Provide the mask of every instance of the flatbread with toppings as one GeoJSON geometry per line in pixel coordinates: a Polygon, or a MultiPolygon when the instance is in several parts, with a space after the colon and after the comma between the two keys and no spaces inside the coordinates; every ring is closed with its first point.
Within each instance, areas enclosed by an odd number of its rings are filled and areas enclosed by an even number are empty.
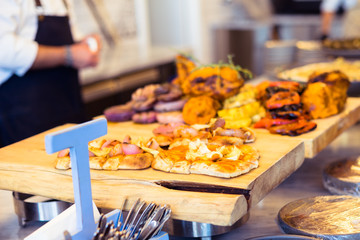
{"type": "MultiPolygon", "coordinates": [[[[184,174],[200,174],[226,178],[232,178],[248,172],[253,169],[258,167],[260,155],[258,151],[254,147],[244,144],[255,141],[255,137],[254,132],[247,128],[233,129],[224,128],[225,124],[224,119],[218,119],[211,125],[205,125],[193,127],[185,124],[177,123],[164,124],[153,130],[154,137],[145,141],[138,138],[133,144],[129,136],[122,141],[110,139],[98,139],[88,143],[90,168],[100,170],[139,169],[144,169],[149,167],[166,172],[184,174]]],[[[68,148],[59,152],[56,161],[56,169],[71,169],[71,163],[68,148]]]]}
{"type": "Polygon", "coordinates": [[[155,135],[149,142],[140,144],[144,150],[152,153],[155,157],[152,163],[151,168],[159,170],[173,173],[190,174],[200,174],[226,178],[236,177],[258,167],[260,155],[256,148],[243,144],[255,141],[255,134],[248,129],[223,129],[225,124],[221,118],[212,125],[203,130],[198,130],[188,125],[180,124],[168,124],[160,126],[153,131],[155,135]],[[160,148],[160,146],[167,146],[167,149],[160,148]]]}
{"type": "Polygon", "coordinates": [[[213,145],[208,145],[209,142],[198,139],[190,141],[188,145],[177,146],[167,150],[160,149],[152,163],[152,168],[163,171],[168,172],[186,174],[200,174],[226,178],[235,177],[246,173],[253,169],[258,167],[259,163],[260,154],[254,147],[247,145],[225,145],[221,146],[213,145]]]}
{"type": "MultiPolygon", "coordinates": [[[[125,140],[121,142],[117,140],[108,139],[99,139],[92,141],[88,144],[89,154],[89,159],[90,169],[105,170],[132,169],[144,169],[150,167],[151,163],[153,159],[153,155],[145,152],[140,148],[136,145],[131,143],[131,139],[127,136],[125,140]]],[[[56,163],[56,168],[64,170],[71,168],[71,163],[69,153],[69,148],[59,152],[57,156],[56,163]]]]}

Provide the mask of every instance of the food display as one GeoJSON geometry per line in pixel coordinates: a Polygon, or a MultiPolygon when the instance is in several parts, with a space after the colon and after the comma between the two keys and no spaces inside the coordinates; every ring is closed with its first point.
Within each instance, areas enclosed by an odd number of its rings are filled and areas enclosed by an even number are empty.
{"type": "MultiPolygon", "coordinates": [[[[132,199],[137,195],[145,199],[168,202],[175,208],[177,220],[195,221],[219,225],[217,221],[209,220],[209,211],[195,211],[183,213],[181,209],[186,209],[195,202],[194,209],[204,209],[203,205],[218,206],[230,206],[226,214],[231,216],[231,220],[220,224],[232,225],[272,190],[290,174],[298,169],[306,157],[318,152],[333,139],[352,124],[359,112],[352,111],[351,118],[341,129],[332,132],[344,118],[345,113],[324,121],[314,119],[325,118],[349,109],[351,99],[347,102],[346,91],[350,84],[348,77],[340,71],[312,73],[307,81],[303,83],[292,81],[266,81],[256,85],[245,82],[248,76],[231,64],[209,65],[198,67],[189,59],[182,56],[177,59],[177,65],[181,72],[173,83],[149,84],[134,91],[129,102],[106,109],[103,113],[109,122],[125,122],[108,124],[108,134],[103,138],[94,140],[88,143],[89,163],[94,190],[94,199],[102,203],[101,207],[113,207],[120,197],[126,196],[132,199]],[[316,130],[299,138],[280,137],[272,134],[296,136],[316,130]],[[212,192],[214,186],[220,189],[227,188],[228,192],[212,192]],[[190,190],[178,188],[183,186],[198,187],[190,190]],[[226,199],[234,198],[233,205],[227,203],[226,199]],[[201,219],[193,219],[198,215],[206,216],[201,219]],[[207,185],[206,192],[198,189],[207,185]],[[113,197],[113,192],[119,192],[119,196],[113,197]],[[229,192],[237,188],[237,193],[229,192]],[[326,142],[320,146],[319,141],[326,142]],[[252,128],[266,128],[261,130],[252,128]]],[[[38,165],[29,164],[53,177],[52,181],[56,182],[71,177],[70,149],[59,151],[54,166],[54,156],[42,155],[38,165]]],[[[226,212],[222,209],[214,213],[226,212]]]]}
{"type": "Polygon", "coordinates": [[[255,134],[249,129],[230,129],[224,128],[226,122],[222,119],[219,119],[205,129],[198,129],[191,126],[180,124],[169,124],[160,126],[153,131],[155,135],[149,142],[142,145],[142,148],[154,154],[154,159],[151,166],[155,169],[167,172],[186,174],[200,174],[226,178],[235,177],[248,172],[252,169],[258,167],[260,155],[257,149],[252,146],[243,144],[255,141],[255,134]],[[168,147],[165,149],[160,147],[168,147]]]}
{"type": "Polygon", "coordinates": [[[181,86],[184,93],[191,96],[196,96],[205,95],[219,100],[223,100],[234,95],[238,93],[240,88],[244,85],[244,80],[251,77],[251,73],[241,68],[230,63],[231,64],[219,64],[207,65],[199,67],[195,69],[188,75],[184,81],[181,86]]]}
{"type": "Polygon", "coordinates": [[[183,122],[182,115],[182,109],[188,99],[184,96],[182,91],[178,85],[170,83],[164,83],[162,84],[151,84],[137,90],[133,93],[130,101],[121,105],[112,106],[104,110],[104,114],[108,121],[119,122],[132,120],[134,122],[144,124],[158,122],[162,123],[171,122],[183,122]]]}
{"type": "Polygon", "coordinates": [[[220,108],[220,104],[217,100],[205,95],[201,96],[191,98],[185,105],[184,104],[183,113],[182,111],[184,122],[191,125],[194,124],[205,124],[209,123],[211,119],[215,117],[218,109],[220,108]]]}
{"type": "Polygon", "coordinates": [[[319,74],[315,73],[311,75],[308,82],[307,87],[301,97],[301,101],[303,105],[303,109],[309,114],[312,119],[325,118],[339,113],[344,109],[347,97],[347,92],[350,82],[347,76],[343,73],[339,71],[335,71],[331,72],[321,73],[319,74]]]}
{"type": "Polygon", "coordinates": [[[183,82],[184,82],[186,78],[190,73],[190,72],[196,68],[196,64],[194,60],[193,60],[191,56],[184,54],[178,54],[175,58],[176,67],[177,71],[177,75],[176,79],[174,79],[173,83],[178,85],[181,86],[183,82]]]}
{"type": "Polygon", "coordinates": [[[259,91],[263,94],[258,96],[260,97],[264,103],[267,113],[262,119],[254,124],[254,128],[264,128],[268,129],[270,133],[293,136],[295,136],[314,130],[316,127],[316,123],[310,121],[310,119],[302,107],[300,94],[302,94],[303,88],[298,82],[281,82],[264,82],[258,85],[259,91]]]}
{"type": "MultiPolygon", "coordinates": [[[[252,169],[258,167],[258,162],[260,155],[257,149],[251,146],[244,144],[256,141],[254,132],[247,128],[235,129],[224,128],[226,122],[222,119],[218,119],[212,125],[192,126],[180,123],[174,123],[164,124],[159,126],[153,130],[154,136],[148,140],[138,139],[134,141],[128,136],[122,141],[107,139],[99,139],[92,141],[88,144],[89,154],[90,168],[99,170],[140,169],[151,168],[167,172],[186,174],[200,174],[226,178],[235,177],[248,172],[252,169]]],[[[58,153],[56,161],[56,168],[64,170],[72,168],[68,148],[58,153]]]]}
{"type": "Polygon", "coordinates": [[[260,92],[259,97],[264,103],[267,112],[266,116],[254,124],[254,128],[267,128],[271,133],[275,133],[283,135],[296,136],[314,130],[318,125],[310,120],[329,117],[339,113],[344,110],[347,98],[347,92],[350,82],[347,76],[343,73],[339,71],[323,72],[314,72],[309,78],[306,85],[302,86],[297,82],[284,81],[276,82],[263,82],[257,86],[260,92]]]}
{"type": "Polygon", "coordinates": [[[261,103],[257,98],[259,94],[258,90],[255,85],[249,84],[245,84],[240,90],[238,94],[224,100],[222,109],[217,112],[218,117],[220,117],[226,120],[225,128],[235,128],[248,127],[258,121],[265,116],[265,109],[261,103]]]}
{"type": "Polygon", "coordinates": [[[279,76],[284,79],[298,79],[303,78],[302,83],[298,81],[279,81],[275,82],[265,81],[255,86],[244,81],[252,76],[249,71],[233,64],[231,58],[227,64],[217,64],[197,66],[189,56],[181,55],[176,57],[178,76],[173,83],[157,84],[148,85],[135,91],[132,96],[132,100],[126,104],[107,108],[104,113],[109,121],[126,121],[130,119],[136,123],[148,123],[157,122],[162,123],[210,124],[219,118],[226,120],[224,128],[235,129],[240,129],[244,127],[265,128],[271,133],[284,135],[295,136],[314,130],[317,125],[312,119],[325,118],[341,112],[344,108],[347,97],[347,90],[350,84],[351,74],[353,79],[360,79],[360,63],[346,61],[340,58],[332,62],[312,64],[282,72],[279,76]],[[338,69],[343,69],[346,74],[338,69]]]}
{"type": "Polygon", "coordinates": [[[221,102],[228,98],[238,94],[246,79],[251,78],[251,73],[247,70],[235,65],[231,61],[227,64],[217,64],[196,66],[195,62],[188,56],[180,53],[176,58],[176,64],[178,76],[170,83],[156,84],[151,84],[138,89],[133,93],[130,101],[121,105],[112,106],[104,110],[104,114],[107,120],[114,122],[128,121],[131,120],[136,123],[146,124],[155,122],[164,123],[177,122],[190,124],[201,123],[209,123],[210,119],[216,116],[217,111],[221,108],[221,102]],[[196,113],[195,110],[200,110],[200,113],[196,113]]]}
{"type": "Polygon", "coordinates": [[[311,75],[315,72],[329,72],[338,70],[346,74],[351,82],[356,82],[360,81],[360,61],[348,61],[342,58],[337,58],[336,60],[328,62],[313,63],[280,72],[277,76],[281,79],[302,82],[306,83],[311,75]]]}

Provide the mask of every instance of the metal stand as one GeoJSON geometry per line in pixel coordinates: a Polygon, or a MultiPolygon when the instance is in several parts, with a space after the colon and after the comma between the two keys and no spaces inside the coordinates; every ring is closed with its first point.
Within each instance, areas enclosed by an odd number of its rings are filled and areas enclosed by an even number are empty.
{"type": "Polygon", "coordinates": [[[52,219],[58,215],[63,211],[72,205],[72,203],[52,199],[45,201],[35,202],[31,202],[27,201],[29,198],[34,197],[33,195],[16,192],[13,192],[13,197],[15,213],[17,214],[20,227],[25,227],[28,222],[33,221],[48,221],[52,219]]]}
{"type": "Polygon", "coordinates": [[[168,220],[164,226],[163,230],[171,235],[185,237],[193,237],[200,238],[203,240],[210,240],[212,236],[219,235],[230,231],[239,227],[246,222],[249,218],[250,214],[248,213],[231,226],[222,226],[205,223],[186,221],[171,219],[168,220]]]}

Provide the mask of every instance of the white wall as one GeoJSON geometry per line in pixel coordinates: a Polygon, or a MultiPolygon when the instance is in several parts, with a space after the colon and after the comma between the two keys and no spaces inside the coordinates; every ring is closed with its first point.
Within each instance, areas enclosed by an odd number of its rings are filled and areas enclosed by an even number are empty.
{"type": "Polygon", "coordinates": [[[232,11],[230,5],[224,4],[224,0],[149,0],[149,15],[151,42],[154,45],[169,45],[183,47],[189,46],[192,49],[193,55],[203,63],[210,63],[212,58],[212,41],[211,26],[228,20],[232,17],[232,11]]]}
{"type": "MultiPolygon", "coordinates": [[[[136,33],[130,36],[120,36],[122,41],[131,41],[140,42],[141,46],[145,47],[150,45],[157,46],[171,46],[175,52],[177,48],[189,47],[196,58],[202,63],[210,63],[213,58],[213,47],[211,27],[215,24],[227,21],[233,17],[234,12],[231,4],[225,4],[226,0],[95,0],[93,1],[103,3],[108,14],[110,23],[113,24],[119,36],[127,29],[131,29],[136,26],[136,33]]],[[[74,0],[75,11],[79,25],[80,31],[85,34],[100,32],[99,28],[92,14],[84,0],[74,0]]]]}
{"type": "MultiPolygon", "coordinates": [[[[132,0],[92,0],[99,6],[97,7],[103,14],[105,23],[111,31],[113,30],[114,35],[122,41],[136,41],[138,37],[137,21],[135,5],[136,1],[132,0]]],[[[101,33],[100,28],[94,17],[94,16],[85,0],[74,0],[74,9],[76,20],[76,24],[80,33],[84,35],[96,33],[101,33]]]]}

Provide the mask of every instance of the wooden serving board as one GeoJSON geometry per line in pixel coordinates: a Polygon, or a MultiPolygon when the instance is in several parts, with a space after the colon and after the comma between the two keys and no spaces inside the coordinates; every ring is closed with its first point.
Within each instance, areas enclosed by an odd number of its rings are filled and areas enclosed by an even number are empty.
{"type": "MultiPolygon", "coordinates": [[[[147,201],[153,201],[160,204],[168,203],[172,210],[172,217],[176,219],[206,223],[224,226],[232,225],[247,213],[248,209],[259,201],[301,165],[304,159],[304,144],[300,141],[295,139],[289,140],[270,135],[265,138],[260,136],[253,145],[259,150],[261,155],[259,167],[244,175],[230,179],[225,179],[203,175],[192,174],[188,175],[161,172],[150,168],[143,170],[121,170],[115,171],[91,170],[93,199],[98,207],[111,208],[121,208],[124,198],[128,199],[125,209],[129,209],[134,202],[139,197],[147,201]],[[190,183],[203,183],[238,188],[250,190],[249,201],[242,195],[185,191],[169,189],[155,184],[154,181],[164,180],[172,182],[180,181],[190,183]]],[[[54,169],[56,154],[50,155],[46,154],[44,144],[45,132],[4,148],[0,149],[0,189],[10,190],[49,197],[66,201],[73,201],[73,191],[71,175],[71,170],[64,171],[54,169]]],[[[133,137],[152,137],[152,129],[157,125],[139,125],[129,122],[123,123],[109,123],[107,137],[121,139],[127,134],[133,137]]],[[[64,125],[47,132],[54,132],[72,125],[64,125]]]]}
{"type": "MultiPolygon", "coordinates": [[[[261,152],[260,167],[246,174],[232,179],[227,179],[195,174],[186,175],[170,173],[149,169],[135,171],[127,170],[109,171],[91,170],[93,198],[97,206],[107,208],[120,208],[124,199],[128,199],[125,209],[129,209],[135,200],[139,197],[147,201],[153,201],[160,204],[166,203],[171,205],[173,219],[208,223],[225,226],[230,226],[247,213],[248,209],[259,201],[301,165],[305,157],[313,157],[325,147],[340,134],[359,120],[360,116],[360,99],[354,98],[349,98],[345,109],[342,113],[326,119],[316,120],[318,126],[315,131],[295,137],[290,137],[270,134],[266,130],[256,129],[257,140],[253,145],[261,152]],[[246,189],[250,191],[250,197],[248,201],[244,195],[183,191],[169,189],[155,184],[159,179],[172,182],[203,183],[236,188],[246,189]]],[[[72,125],[64,125],[14,144],[0,149],[0,189],[16,191],[44,196],[67,201],[73,201],[73,191],[71,175],[71,170],[63,171],[54,168],[56,154],[50,155],[46,154],[44,146],[44,138],[47,133],[56,131],[72,125]]],[[[157,124],[140,125],[129,122],[123,123],[108,123],[108,138],[122,139],[126,135],[133,137],[152,137],[152,130],[157,124]]]]}
{"type": "MultiPolygon", "coordinates": [[[[318,119],[313,121],[317,123],[317,128],[313,131],[295,137],[276,135],[283,139],[297,139],[303,141],[305,146],[305,158],[313,158],[321,151],[325,148],[338,136],[353,125],[360,120],[360,98],[351,97],[347,99],[346,108],[342,112],[338,114],[324,119],[318,119]]],[[[267,138],[268,135],[272,135],[266,130],[262,129],[256,129],[256,131],[258,138],[267,138]]]]}

